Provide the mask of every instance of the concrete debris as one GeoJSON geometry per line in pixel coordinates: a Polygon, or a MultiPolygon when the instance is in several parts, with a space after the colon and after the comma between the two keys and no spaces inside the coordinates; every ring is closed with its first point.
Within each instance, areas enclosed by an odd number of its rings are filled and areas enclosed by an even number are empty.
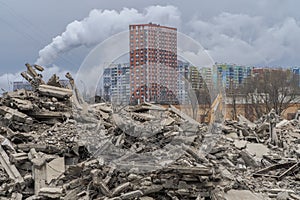
{"type": "Polygon", "coordinates": [[[46,164],[46,180],[49,185],[53,179],[54,180],[55,180],[59,178],[65,171],[65,162],[63,157],[59,157],[61,158],[57,158],[46,164]]]}
{"type": "Polygon", "coordinates": [[[104,103],[89,105],[83,101],[70,74],[65,75],[71,83],[65,89],[54,74],[48,82],[44,81],[40,73],[45,69],[41,66],[26,64],[26,71],[21,74],[32,86],[33,91],[20,90],[3,94],[0,101],[0,199],[63,199],[67,200],[76,199],[120,200],[131,199],[152,200],[156,199],[175,200],[192,200],[279,199],[300,199],[300,144],[300,123],[298,119],[290,120],[283,120],[272,112],[255,122],[251,122],[241,115],[237,121],[226,120],[221,126],[222,132],[218,135],[208,134],[209,127],[205,124],[201,124],[174,106],[165,107],[148,103],[132,106],[117,107],[104,103]],[[208,146],[207,141],[213,141],[214,145],[208,153],[201,150],[202,145],[208,146]]]}
{"type": "Polygon", "coordinates": [[[251,191],[247,190],[231,190],[226,193],[225,194],[225,200],[241,200],[239,199],[248,200],[263,200],[265,199],[261,196],[263,195],[253,194],[251,191]]]}
{"type": "Polygon", "coordinates": [[[9,107],[4,106],[0,106],[0,116],[1,114],[4,118],[5,119],[9,121],[15,121],[26,124],[32,124],[32,118],[31,118],[27,115],[16,110],[9,107]]]}
{"type": "Polygon", "coordinates": [[[23,178],[18,170],[15,165],[11,164],[11,163],[7,154],[4,149],[0,145],[0,161],[1,165],[5,170],[9,177],[11,179],[17,184],[23,184],[24,181],[23,178]]]}
{"type": "Polygon", "coordinates": [[[34,63],[34,68],[41,72],[45,70],[44,69],[42,66],[35,64],[34,63]]]}
{"type": "Polygon", "coordinates": [[[254,155],[258,158],[262,159],[263,157],[263,155],[267,155],[269,151],[269,148],[265,145],[257,143],[249,143],[248,145],[247,143],[247,147],[246,150],[250,153],[254,155]]]}
{"type": "Polygon", "coordinates": [[[46,197],[48,199],[57,199],[61,197],[63,192],[63,189],[61,188],[49,188],[43,187],[45,188],[41,188],[39,191],[39,194],[37,195],[44,197],[46,197]]]}
{"type": "Polygon", "coordinates": [[[39,93],[46,96],[55,97],[62,99],[68,98],[72,96],[73,92],[72,90],[58,87],[53,86],[49,85],[40,85],[38,88],[39,93]]]}
{"type": "Polygon", "coordinates": [[[234,146],[239,149],[243,149],[246,148],[247,142],[248,141],[242,140],[235,140],[234,142],[234,146]]]}

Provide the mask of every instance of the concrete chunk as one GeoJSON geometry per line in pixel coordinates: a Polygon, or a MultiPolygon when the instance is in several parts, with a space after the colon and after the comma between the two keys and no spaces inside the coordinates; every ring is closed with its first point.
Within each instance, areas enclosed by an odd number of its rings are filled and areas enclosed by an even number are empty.
{"type": "Polygon", "coordinates": [[[128,189],[129,187],[130,189],[130,182],[125,182],[127,183],[124,183],[115,188],[112,193],[112,196],[116,196],[120,194],[122,192],[128,189]]]}
{"type": "Polygon", "coordinates": [[[52,97],[61,98],[68,98],[72,96],[73,95],[73,91],[69,89],[56,87],[55,86],[45,85],[40,85],[38,88],[39,93],[41,93],[43,95],[52,97]]]}
{"type": "Polygon", "coordinates": [[[263,156],[264,155],[268,153],[269,151],[268,147],[263,144],[253,143],[248,143],[246,149],[248,152],[252,154],[261,159],[263,156]]]}
{"type": "Polygon", "coordinates": [[[64,159],[63,157],[59,157],[46,164],[46,180],[49,185],[51,181],[56,179],[60,176],[65,172],[65,164],[64,159]]]}
{"type": "Polygon", "coordinates": [[[0,106],[0,114],[4,116],[8,114],[11,115],[11,120],[13,120],[24,123],[31,124],[32,124],[33,121],[32,118],[31,118],[25,114],[18,111],[9,107],[5,106],[0,106]]]}
{"type": "Polygon", "coordinates": [[[141,190],[135,190],[137,191],[132,191],[121,195],[121,198],[122,200],[127,199],[132,199],[140,197],[144,194],[143,193],[141,190]]]}
{"type": "Polygon", "coordinates": [[[240,152],[240,154],[242,158],[247,166],[257,167],[259,166],[254,158],[254,156],[253,156],[248,152],[245,150],[244,150],[240,152]]]}
{"type": "Polygon", "coordinates": [[[38,194],[40,196],[41,196],[49,198],[58,198],[62,196],[63,190],[62,188],[56,188],[44,187],[42,188],[41,188],[38,194]]]}
{"type": "Polygon", "coordinates": [[[15,181],[15,183],[24,183],[24,179],[23,178],[17,169],[16,166],[10,163],[9,158],[5,151],[4,150],[0,144],[0,162],[3,167],[11,179],[15,181]]]}
{"type": "Polygon", "coordinates": [[[170,106],[169,110],[174,113],[181,117],[182,119],[186,120],[192,124],[200,125],[201,124],[194,119],[183,112],[179,110],[174,106],[170,105],[170,106]]]}
{"type": "Polygon", "coordinates": [[[243,149],[246,148],[247,142],[248,141],[240,140],[235,140],[234,142],[234,146],[239,149],[243,149]]]}
{"type": "Polygon", "coordinates": [[[264,198],[262,196],[255,194],[248,190],[231,190],[224,194],[225,200],[242,200],[240,199],[247,200],[264,200],[264,198]]]}

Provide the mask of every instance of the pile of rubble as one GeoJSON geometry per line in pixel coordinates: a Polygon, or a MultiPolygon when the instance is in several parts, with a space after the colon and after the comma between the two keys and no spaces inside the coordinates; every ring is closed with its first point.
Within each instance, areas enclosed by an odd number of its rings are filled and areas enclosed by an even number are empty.
{"type": "Polygon", "coordinates": [[[225,121],[222,127],[222,132],[216,135],[208,134],[209,126],[197,122],[175,107],[164,108],[160,106],[146,103],[135,106],[114,107],[105,103],[89,105],[83,101],[70,74],[66,75],[70,83],[67,89],[59,83],[59,78],[55,75],[46,83],[38,72],[44,71],[42,66],[25,64],[28,70],[21,75],[32,85],[33,91],[20,90],[4,94],[0,100],[0,199],[95,199],[112,200],[135,199],[150,200],[157,199],[174,200],[178,199],[200,200],[204,199],[221,200],[250,199],[300,199],[300,166],[299,162],[300,152],[300,122],[296,120],[282,120],[272,112],[254,124],[240,115],[239,121],[225,121]],[[214,145],[209,152],[199,151],[210,140],[214,145]]]}

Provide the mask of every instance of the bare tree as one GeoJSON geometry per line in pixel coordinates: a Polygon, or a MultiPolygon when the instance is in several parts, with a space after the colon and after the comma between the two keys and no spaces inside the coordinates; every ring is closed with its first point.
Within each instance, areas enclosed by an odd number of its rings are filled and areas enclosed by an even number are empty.
{"type": "Polygon", "coordinates": [[[275,69],[264,69],[259,73],[255,74],[247,80],[247,84],[244,85],[243,90],[247,97],[247,99],[255,112],[257,117],[261,117],[262,115],[270,112],[273,107],[276,113],[280,115],[291,103],[295,99],[297,94],[299,90],[298,83],[296,75],[291,72],[291,70],[275,69]]]}
{"type": "Polygon", "coordinates": [[[200,113],[202,113],[202,117],[201,121],[204,122],[205,122],[205,118],[208,117],[209,113],[211,109],[211,96],[209,92],[208,88],[206,84],[202,84],[204,85],[195,91],[198,102],[200,106],[200,113]]]}

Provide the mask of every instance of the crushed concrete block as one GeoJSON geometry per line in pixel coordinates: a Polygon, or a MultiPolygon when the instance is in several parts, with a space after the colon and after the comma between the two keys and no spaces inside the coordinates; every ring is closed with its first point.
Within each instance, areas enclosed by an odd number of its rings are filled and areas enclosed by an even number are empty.
{"type": "Polygon", "coordinates": [[[0,144],[0,161],[1,165],[5,170],[7,174],[8,174],[11,179],[15,181],[15,183],[19,183],[22,184],[24,183],[24,179],[23,178],[18,170],[15,165],[11,164],[11,163],[7,154],[0,144]]]}
{"type": "Polygon", "coordinates": [[[60,158],[57,158],[48,163],[46,163],[46,180],[49,185],[52,180],[55,180],[65,172],[65,165],[64,158],[62,157],[58,157],[60,158]]]}
{"type": "Polygon", "coordinates": [[[264,200],[264,199],[261,195],[255,194],[248,190],[231,190],[226,193],[225,194],[224,196],[225,200],[242,200],[240,199],[247,200],[264,200]]]}
{"type": "Polygon", "coordinates": [[[73,91],[69,89],[56,87],[55,86],[45,85],[40,85],[38,88],[39,93],[41,93],[43,95],[52,97],[61,98],[68,98],[72,96],[73,95],[73,91]]]}
{"type": "Polygon", "coordinates": [[[14,120],[22,123],[31,124],[32,124],[33,120],[27,115],[14,109],[4,106],[0,106],[0,114],[4,116],[6,115],[10,115],[12,117],[9,119],[14,120]]]}
{"type": "Polygon", "coordinates": [[[38,193],[39,196],[42,196],[48,198],[52,198],[52,199],[61,197],[62,193],[63,193],[63,189],[61,188],[56,188],[44,187],[40,189],[38,193]]]}
{"type": "Polygon", "coordinates": [[[135,190],[137,191],[133,191],[126,193],[122,194],[121,197],[122,200],[129,199],[133,199],[141,197],[143,194],[144,193],[140,190],[135,190]]]}
{"type": "Polygon", "coordinates": [[[246,148],[247,142],[248,141],[242,140],[235,140],[234,142],[234,146],[239,149],[243,149],[246,148]]]}
{"type": "Polygon", "coordinates": [[[270,150],[269,149],[266,145],[262,144],[250,143],[248,143],[246,149],[248,152],[256,156],[261,159],[262,158],[264,157],[262,156],[268,154],[270,150]]]}

